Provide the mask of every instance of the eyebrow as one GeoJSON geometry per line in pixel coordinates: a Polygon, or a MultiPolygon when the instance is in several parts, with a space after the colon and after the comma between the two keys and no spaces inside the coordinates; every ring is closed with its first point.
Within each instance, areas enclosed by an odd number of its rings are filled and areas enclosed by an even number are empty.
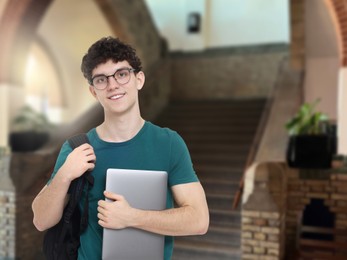
{"type": "Polygon", "coordinates": [[[118,69],[112,73],[108,75],[104,74],[97,74],[93,76],[92,75],[92,79],[98,76],[110,76],[121,70],[128,69],[132,69],[128,67],[122,67],[118,69]]]}

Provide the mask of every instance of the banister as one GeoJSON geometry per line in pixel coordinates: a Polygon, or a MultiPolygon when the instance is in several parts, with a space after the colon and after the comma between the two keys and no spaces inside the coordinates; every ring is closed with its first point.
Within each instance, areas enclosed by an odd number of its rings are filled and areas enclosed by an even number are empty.
{"type": "Polygon", "coordinates": [[[279,86],[279,80],[282,73],[285,65],[288,61],[286,56],[280,62],[274,86],[267,100],[263,111],[261,117],[260,121],[257,127],[255,135],[253,139],[251,147],[247,157],[243,172],[239,185],[239,187],[234,197],[232,209],[236,209],[237,208],[243,192],[244,184],[245,177],[247,169],[251,166],[256,156],[263,134],[274,102],[275,94],[279,86]]]}

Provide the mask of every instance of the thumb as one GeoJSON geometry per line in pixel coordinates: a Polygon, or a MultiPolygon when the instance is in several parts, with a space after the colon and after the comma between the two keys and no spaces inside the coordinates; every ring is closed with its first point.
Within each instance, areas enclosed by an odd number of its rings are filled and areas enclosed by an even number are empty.
{"type": "Polygon", "coordinates": [[[124,198],[123,196],[109,191],[104,191],[104,196],[109,199],[115,201],[123,200],[124,198]]]}

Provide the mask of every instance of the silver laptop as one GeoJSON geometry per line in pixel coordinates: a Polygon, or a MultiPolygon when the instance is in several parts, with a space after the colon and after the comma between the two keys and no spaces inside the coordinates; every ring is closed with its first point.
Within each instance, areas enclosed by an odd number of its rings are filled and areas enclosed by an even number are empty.
{"type": "MultiPolygon", "coordinates": [[[[166,208],[167,184],[167,172],[163,171],[131,170],[125,169],[108,169],[106,179],[106,190],[122,195],[132,207],[147,210],[162,210],[166,208]]],[[[135,260],[139,259],[144,260],[163,260],[164,256],[164,236],[133,228],[128,228],[117,230],[104,228],[103,237],[102,260],[135,260]]]]}

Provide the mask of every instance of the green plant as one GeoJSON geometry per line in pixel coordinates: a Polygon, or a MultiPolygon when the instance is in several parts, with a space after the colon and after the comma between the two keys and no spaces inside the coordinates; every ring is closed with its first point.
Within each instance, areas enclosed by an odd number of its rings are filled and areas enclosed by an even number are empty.
{"type": "Polygon", "coordinates": [[[28,131],[41,132],[46,132],[50,130],[53,126],[45,115],[36,111],[32,108],[29,106],[23,106],[19,111],[19,112],[12,122],[12,131],[15,132],[24,132],[28,131]]]}
{"type": "Polygon", "coordinates": [[[320,98],[311,103],[304,103],[300,108],[298,112],[287,122],[285,126],[288,131],[289,135],[303,135],[322,134],[326,132],[323,126],[327,126],[329,123],[327,115],[321,112],[315,112],[316,105],[320,102],[320,98]]]}

